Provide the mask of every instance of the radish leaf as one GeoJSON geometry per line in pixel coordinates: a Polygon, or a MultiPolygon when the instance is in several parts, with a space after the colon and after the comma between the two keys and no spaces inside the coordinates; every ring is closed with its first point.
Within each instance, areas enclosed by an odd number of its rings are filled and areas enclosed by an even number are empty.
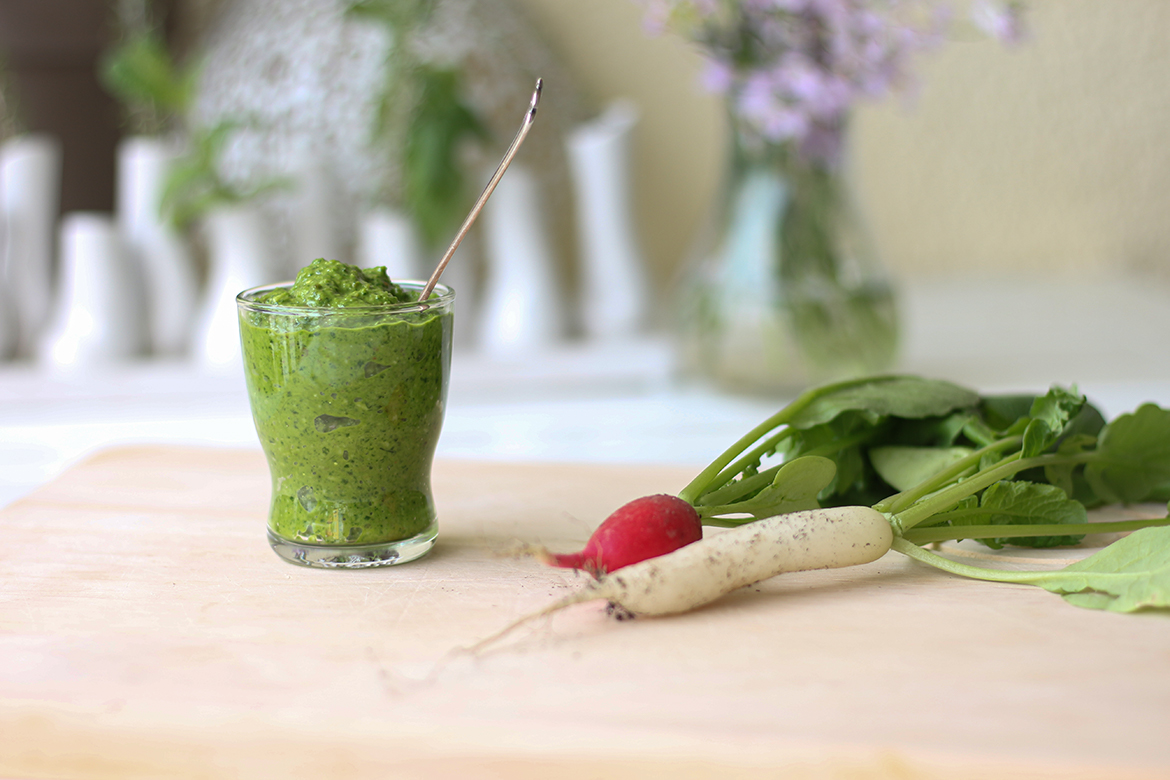
{"type": "MultiPolygon", "coordinates": [[[[969,511],[952,520],[952,525],[974,525],[978,524],[997,525],[1081,524],[1087,523],[1087,514],[1083,505],[1067,496],[1060,488],[1050,485],[1020,481],[999,481],[983,491],[978,511],[969,511]]],[[[1078,544],[1084,536],[1063,536],[1001,537],[979,540],[993,549],[1001,549],[1005,544],[1041,548],[1078,544]]]]}
{"type": "Polygon", "coordinates": [[[797,511],[819,508],[818,495],[834,478],[836,467],[832,460],[816,456],[806,456],[788,462],[778,469],[772,482],[750,498],[730,503],[715,505],[697,504],[696,509],[704,521],[722,525],[737,525],[754,520],[797,511]],[[739,515],[734,519],[723,517],[727,515],[739,515]]]}
{"type": "MultiPolygon", "coordinates": [[[[1022,419],[1026,421],[1036,400],[1036,395],[993,395],[983,397],[979,408],[982,418],[991,429],[1007,432],[1016,423],[1022,419]]],[[[1016,432],[1021,433],[1022,429],[1016,432]]]]}
{"type": "Polygon", "coordinates": [[[878,377],[867,382],[843,385],[840,389],[817,397],[789,421],[789,426],[800,429],[807,429],[830,421],[847,411],[860,412],[872,425],[890,416],[913,419],[942,416],[961,408],[973,407],[980,401],[977,393],[949,382],[908,376],[878,377]]]}
{"type": "Polygon", "coordinates": [[[1059,439],[1068,423],[1079,413],[1085,402],[1083,395],[1053,386],[1045,396],[1038,397],[1034,402],[1029,413],[1030,419],[1023,433],[1022,458],[1032,457],[1045,451],[1059,439]]]}
{"type": "Polygon", "coordinates": [[[817,496],[835,478],[836,466],[832,460],[817,456],[806,456],[791,461],[783,465],[777,473],[772,485],[761,492],[773,495],[775,500],[793,508],[782,510],[787,512],[818,508],[817,496]]]}
{"type": "Polygon", "coordinates": [[[1077,606],[1120,612],[1128,612],[1150,608],[1170,608],[1170,526],[1140,529],[1113,543],[1091,556],[1054,573],[1050,582],[1037,583],[1046,589],[1063,595],[1066,600],[1077,606]]]}
{"type": "Polygon", "coordinates": [[[1101,503],[1092,489],[1084,478],[1084,464],[1078,461],[1078,456],[1093,449],[1096,445],[1097,439],[1095,435],[1077,433],[1067,436],[1060,444],[1057,450],[1058,455],[1068,458],[1067,462],[1046,466],[1044,470],[1045,479],[1050,483],[1059,487],[1071,498],[1078,500],[1088,508],[1094,507],[1101,503]]]}
{"type": "Polygon", "coordinates": [[[869,449],[869,456],[874,467],[883,480],[899,491],[907,490],[921,483],[972,453],[972,449],[965,447],[946,447],[888,446],[869,449]]]}
{"type": "Polygon", "coordinates": [[[1084,477],[1101,500],[1111,503],[1144,501],[1155,490],[1170,480],[1170,411],[1145,403],[1132,413],[1120,415],[1108,424],[1101,433],[1093,459],[1085,466],[1084,477]]]}
{"type": "Polygon", "coordinates": [[[901,538],[894,539],[892,548],[917,560],[956,575],[983,580],[1035,585],[1063,596],[1070,603],[1079,607],[1117,612],[1132,612],[1145,609],[1170,609],[1170,525],[1138,530],[1085,559],[1056,571],[1013,571],[972,566],[946,558],[901,538]]]}

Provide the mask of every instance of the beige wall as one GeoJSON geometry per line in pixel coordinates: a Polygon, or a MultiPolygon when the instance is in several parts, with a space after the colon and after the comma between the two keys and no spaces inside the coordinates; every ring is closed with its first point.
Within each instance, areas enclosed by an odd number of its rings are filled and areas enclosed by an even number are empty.
{"type": "MultiPolygon", "coordinates": [[[[856,117],[854,158],[859,189],[887,264],[898,274],[991,274],[1022,269],[1079,276],[1117,269],[1149,271],[1170,277],[1170,4],[1164,0],[1041,0],[1033,3],[1031,41],[1010,52],[989,41],[956,42],[922,60],[918,98],[862,108],[856,117]]],[[[719,102],[694,86],[700,57],[677,38],[650,39],[642,32],[640,8],[633,0],[517,0],[564,58],[588,94],[599,103],[624,94],[640,101],[644,114],[636,147],[639,212],[646,249],[656,276],[663,281],[681,260],[717,185],[723,133],[719,102]]]]}

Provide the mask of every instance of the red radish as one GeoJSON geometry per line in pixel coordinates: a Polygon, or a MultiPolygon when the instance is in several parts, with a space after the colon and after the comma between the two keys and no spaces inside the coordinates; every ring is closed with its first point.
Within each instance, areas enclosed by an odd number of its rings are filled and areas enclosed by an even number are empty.
{"type": "Polygon", "coordinates": [[[565,554],[544,553],[539,557],[550,565],[584,570],[597,577],[641,561],[669,553],[702,538],[702,529],[699,514],[691,504],[675,496],[660,494],[635,499],[616,510],[596,529],[583,550],[577,553],[565,554]]]}

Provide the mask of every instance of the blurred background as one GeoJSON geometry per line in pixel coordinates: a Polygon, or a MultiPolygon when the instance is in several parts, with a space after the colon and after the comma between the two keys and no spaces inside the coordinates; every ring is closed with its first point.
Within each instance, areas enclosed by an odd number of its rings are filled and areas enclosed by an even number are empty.
{"type": "MultiPolygon", "coordinates": [[[[1170,89],[1161,77],[1170,65],[1170,50],[1161,44],[1170,28],[1170,9],[1155,0],[1137,0],[1120,9],[1087,0],[1033,3],[1029,9],[1030,36],[1024,44],[1007,49],[987,40],[962,41],[921,55],[916,94],[859,108],[854,135],[856,172],[885,260],[895,273],[988,275],[1025,270],[1069,276],[1130,271],[1165,276],[1170,245],[1170,222],[1162,218],[1170,205],[1170,151],[1163,140],[1170,117],[1170,89]]],[[[644,31],[642,7],[630,0],[566,3],[555,0],[511,0],[563,65],[587,111],[597,111],[615,98],[634,98],[641,112],[632,155],[638,224],[654,282],[665,285],[686,255],[696,225],[709,208],[724,159],[724,125],[720,99],[699,86],[700,50],[675,35],[650,36],[644,31]]],[[[114,208],[114,143],[125,130],[116,101],[97,81],[98,57],[113,41],[110,0],[7,0],[0,8],[0,44],[27,129],[58,134],[66,148],[61,211],[114,208]]],[[[227,0],[155,0],[170,35],[211,24],[227,0]]],[[[551,97],[566,86],[554,81],[547,86],[551,97]]]]}
{"type": "MultiPolygon", "coordinates": [[[[1165,357],[1170,318],[1170,86],[1162,77],[1170,66],[1170,5],[1155,0],[1024,3],[1022,32],[1005,43],[958,22],[912,58],[906,90],[850,107],[841,172],[864,221],[877,263],[863,281],[877,278],[896,303],[897,343],[874,359],[818,373],[795,358],[766,378],[708,370],[713,360],[752,366],[768,348],[768,333],[735,337],[748,354],[708,343],[688,365],[676,320],[700,321],[676,296],[687,283],[716,284],[694,272],[722,212],[726,222],[733,136],[724,98],[703,87],[711,79],[702,45],[652,23],[657,3],[620,0],[7,0],[0,4],[4,152],[0,157],[4,282],[0,297],[0,383],[11,441],[35,439],[25,421],[102,415],[100,397],[196,408],[193,388],[227,406],[205,409],[235,425],[243,414],[233,295],[244,287],[287,279],[317,255],[390,268],[391,275],[427,276],[518,126],[537,75],[546,81],[535,129],[444,278],[459,291],[454,401],[475,412],[448,425],[448,452],[541,456],[545,422],[533,422],[525,442],[477,427],[485,419],[510,419],[559,398],[632,398],[644,404],[611,414],[623,423],[664,405],[688,416],[719,399],[733,421],[749,418],[812,381],[864,369],[917,371],[995,389],[1075,382],[1148,396],[1170,379],[1165,357]]],[[[645,459],[703,459],[706,449],[646,448],[645,459]]]]}

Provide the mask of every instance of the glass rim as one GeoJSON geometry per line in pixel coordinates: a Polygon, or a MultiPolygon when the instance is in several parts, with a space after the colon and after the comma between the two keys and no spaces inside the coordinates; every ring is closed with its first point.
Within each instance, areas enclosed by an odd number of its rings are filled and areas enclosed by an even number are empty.
{"type": "MultiPolygon", "coordinates": [[[[338,307],[292,305],[268,303],[255,300],[259,295],[278,289],[290,287],[294,282],[290,280],[247,288],[235,296],[236,304],[251,311],[287,314],[327,314],[334,315],[384,313],[409,313],[422,312],[451,305],[455,297],[455,289],[443,284],[436,284],[431,296],[426,302],[415,301],[402,303],[357,305],[338,307]]],[[[397,280],[393,283],[410,290],[421,291],[427,283],[425,280],[397,280]]]]}

